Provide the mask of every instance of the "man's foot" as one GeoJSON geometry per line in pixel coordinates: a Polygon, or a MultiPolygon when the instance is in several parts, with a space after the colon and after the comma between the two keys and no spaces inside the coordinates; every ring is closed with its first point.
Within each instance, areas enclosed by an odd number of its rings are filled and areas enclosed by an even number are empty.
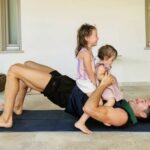
{"type": "Polygon", "coordinates": [[[6,121],[4,117],[1,115],[0,118],[0,127],[9,128],[13,127],[12,126],[12,118],[11,118],[6,121]]]}
{"type": "MultiPolygon", "coordinates": [[[[13,111],[16,115],[21,115],[23,111],[22,108],[23,107],[15,107],[13,111]]],[[[4,107],[4,106],[3,102],[1,105],[0,103],[0,110],[3,111],[4,107]]]]}
{"type": "Polygon", "coordinates": [[[21,115],[23,111],[22,107],[20,106],[21,107],[16,106],[18,107],[15,106],[13,110],[13,112],[17,115],[21,115]]]}
{"type": "Polygon", "coordinates": [[[2,111],[4,108],[4,104],[2,102],[0,105],[0,110],[2,111]]]}
{"type": "Polygon", "coordinates": [[[86,127],[85,124],[82,124],[78,121],[73,125],[84,133],[87,134],[92,134],[93,132],[86,127]]]}

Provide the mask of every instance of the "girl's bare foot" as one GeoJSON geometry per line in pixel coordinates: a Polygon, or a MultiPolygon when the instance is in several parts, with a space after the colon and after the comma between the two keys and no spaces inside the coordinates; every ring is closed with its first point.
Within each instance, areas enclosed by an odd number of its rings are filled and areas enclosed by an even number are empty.
{"type": "Polygon", "coordinates": [[[10,117],[7,121],[3,116],[2,114],[0,117],[0,127],[9,128],[13,127],[12,126],[12,117],[10,117]]]}
{"type": "Polygon", "coordinates": [[[93,132],[86,127],[85,124],[83,124],[78,121],[73,125],[77,128],[80,129],[83,133],[88,134],[92,134],[93,132]]]}

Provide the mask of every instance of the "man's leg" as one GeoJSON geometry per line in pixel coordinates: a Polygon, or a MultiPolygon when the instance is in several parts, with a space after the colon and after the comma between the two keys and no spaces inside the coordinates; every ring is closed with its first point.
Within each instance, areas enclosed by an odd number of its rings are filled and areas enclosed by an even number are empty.
{"type": "Polygon", "coordinates": [[[24,100],[27,92],[28,87],[24,82],[20,80],[19,86],[19,90],[17,94],[14,106],[13,110],[15,114],[20,115],[22,114],[24,100]]]}
{"type": "Polygon", "coordinates": [[[4,110],[0,118],[0,127],[11,127],[13,122],[13,109],[16,97],[18,93],[19,89],[20,80],[22,81],[29,87],[40,92],[42,92],[51,78],[51,75],[48,74],[44,72],[42,72],[38,70],[34,70],[25,66],[21,64],[17,64],[12,66],[11,67],[8,72],[6,84],[5,89],[5,103],[4,110]]]}
{"type": "Polygon", "coordinates": [[[55,70],[49,67],[35,62],[31,61],[26,61],[24,64],[24,65],[33,69],[38,70],[49,73],[55,70]]]}
{"type": "MultiPolygon", "coordinates": [[[[20,86],[18,94],[15,101],[14,108],[14,112],[18,115],[22,114],[22,110],[25,96],[27,92],[28,87],[27,86],[24,82],[21,81],[20,84],[20,86]]],[[[26,61],[24,64],[25,66],[32,69],[41,71],[49,74],[51,72],[55,70],[47,66],[40,64],[37,63],[32,61],[26,61]]]]}

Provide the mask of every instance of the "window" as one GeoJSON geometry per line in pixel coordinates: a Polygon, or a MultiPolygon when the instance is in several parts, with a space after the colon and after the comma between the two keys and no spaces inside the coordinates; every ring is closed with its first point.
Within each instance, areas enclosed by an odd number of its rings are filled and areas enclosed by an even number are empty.
{"type": "Polygon", "coordinates": [[[21,47],[21,42],[20,25],[20,0],[0,0],[0,34],[0,48],[1,52],[16,52],[20,51],[21,47]]]}
{"type": "Polygon", "coordinates": [[[149,48],[150,48],[150,0],[146,0],[145,2],[146,12],[146,47],[149,48]]]}

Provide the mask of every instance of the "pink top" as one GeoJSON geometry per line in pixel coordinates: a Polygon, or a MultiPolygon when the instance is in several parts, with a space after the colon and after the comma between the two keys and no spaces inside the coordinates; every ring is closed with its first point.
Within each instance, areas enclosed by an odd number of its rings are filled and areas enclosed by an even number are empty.
{"type": "MultiPolygon", "coordinates": [[[[115,83],[107,87],[104,91],[102,95],[102,98],[107,101],[112,97],[114,97],[116,100],[117,101],[121,100],[123,97],[123,95],[118,85],[118,83],[116,77],[113,76],[115,80],[115,83]]],[[[97,66],[96,69],[99,65],[103,65],[107,72],[111,72],[110,71],[112,67],[112,66],[104,64],[105,63],[100,63],[95,66],[97,66]]]]}

